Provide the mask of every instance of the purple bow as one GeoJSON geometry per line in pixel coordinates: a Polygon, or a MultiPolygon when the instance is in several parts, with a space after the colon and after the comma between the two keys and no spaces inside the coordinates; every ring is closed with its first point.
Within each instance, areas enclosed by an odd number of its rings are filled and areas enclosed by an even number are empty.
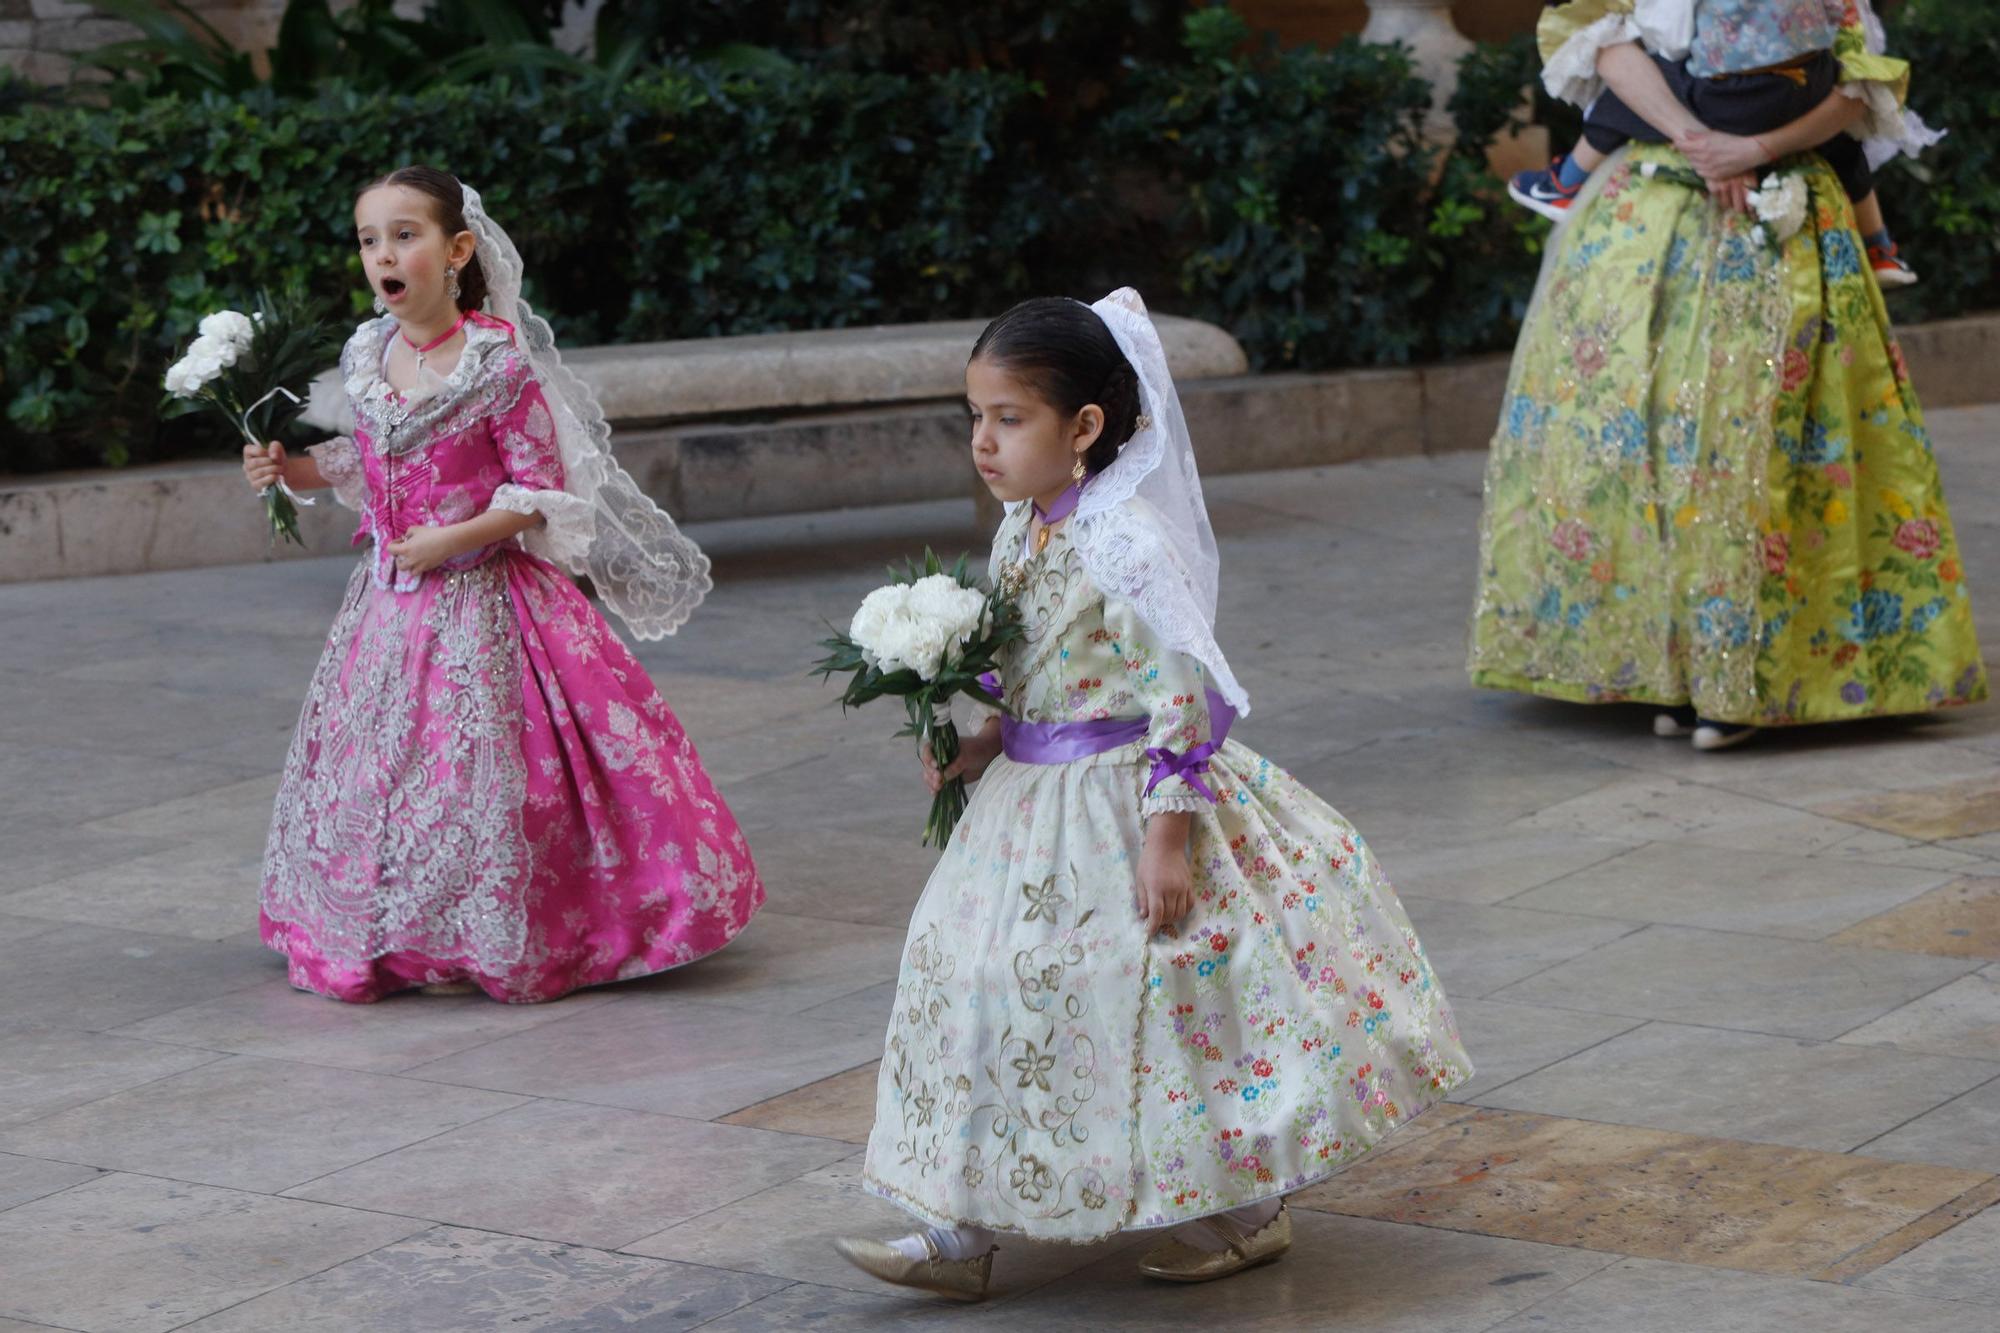
{"type": "Polygon", "coordinates": [[[1157,747],[1146,750],[1146,757],[1155,762],[1145,794],[1149,796],[1160,783],[1172,777],[1178,777],[1213,805],[1219,798],[1200,778],[1209,770],[1209,758],[1217,751],[1217,742],[1211,741],[1197,746],[1181,755],[1165,747],[1157,747]]]}

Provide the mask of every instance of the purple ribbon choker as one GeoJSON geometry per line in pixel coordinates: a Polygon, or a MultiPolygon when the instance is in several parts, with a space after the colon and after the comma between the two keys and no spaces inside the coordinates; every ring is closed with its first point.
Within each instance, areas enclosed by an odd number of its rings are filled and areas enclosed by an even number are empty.
{"type": "Polygon", "coordinates": [[[1061,521],[1069,516],[1076,508],[1080,500],[1082,483],[1074,483],[1062,492],[1048,510],[1044,511],[1038,502],[1030,501],[1035,516],[1045,527],[1061,521]]]}

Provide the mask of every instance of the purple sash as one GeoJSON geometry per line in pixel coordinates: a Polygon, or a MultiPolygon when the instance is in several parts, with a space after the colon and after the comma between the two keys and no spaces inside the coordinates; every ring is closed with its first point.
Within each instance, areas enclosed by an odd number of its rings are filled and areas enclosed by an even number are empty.
{"type": "MultiPolygon", "coordinates": [[[[1015,762],[1042,764],[1063,763],[1101,753],[1144,739],[1151,725],[1148,718],[1121,718],[1059,723],[1030,723],[1002,716],[1003,753],[1015,762]]],[[[1149,748],[1144,755],[1154,763],[1146,794],[1168,778],[1179,777],[1213,804],[1218,798],[1201,780],[1215,751],[1224,742],[1237,714],[1231,705],[1211,688],[1206,691],[1211,718],[1212,739],[1180,755],[1164,747],[1149,748]]],[[[997,698],[998,683],[989,676],[982,681],[997,698]]]]}

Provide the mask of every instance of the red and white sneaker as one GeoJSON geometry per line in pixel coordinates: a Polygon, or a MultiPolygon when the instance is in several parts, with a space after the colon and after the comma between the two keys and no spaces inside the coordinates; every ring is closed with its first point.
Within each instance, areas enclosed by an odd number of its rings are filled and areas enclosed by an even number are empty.
{"type": "Polygon", "coordinates": [[[1886,247],[1868,246],[1868,257],[1879,286],[1885,291],[1914,285],[1920,280],[1912,267],[1899,256],[1899,248],[1893,243],[1886,247]]]}

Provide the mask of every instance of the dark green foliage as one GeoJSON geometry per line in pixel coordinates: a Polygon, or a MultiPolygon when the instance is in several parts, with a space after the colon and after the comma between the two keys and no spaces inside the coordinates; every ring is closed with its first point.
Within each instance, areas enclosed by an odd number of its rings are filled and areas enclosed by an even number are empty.
{"type": "Polygon", "coordinates": [[[1401,50],[1347,40],[1329,49],[1256,47],[1239,17],[1217,7],[1189,17],[1186,60],[1136,72],[1127,106],[1111,117],[1112,139],[1136,163],[1148,164],[1179,203],[1173,226],[1155,252],[1181,256],[1177,277],[1189,313],[1220,323],[1241,339],[1257,366],[1307,368],[1392,363],[1497,347],[1510,338],[1533,280],[1535,232],[1484,168],[1484,151],[1521,95],[1515,69],[1485,81],[1485,105],[1460,115],[1461,137],[1446,155],[1424,144],[1420,132],[1430,93],[1401,50]]]}
{"type": "Polygon", "coordinates": [[[407,161],[432,161],[475,183],[529,260],[529,294],[570,344],[966,315],[1007,305],[1026,280],[1026,253],[1040,234],[1040,202],[1054,192],[1004,146],[1032,147],[1026,131],[1010,124],[1033,100],[1016,77],[962,73],[931,81],[845,73],[734,79],[704,65],[655,69],[609,97],[589,87],[445,86],[404,98],[334,88],[307,102],[271,96],[159,98],[136,110],[36,106],[0,120],[0,184],[9,223],[0,234],[0,396],[9,444],[0,466],[10,470],[137,461],[236,446],[203,419],[159,420],[159,377],[205,313],[245,303],[259,287],[303,291],[358,318],[368,301],[352,237],[351,200],[366,180],[407,161]]]}
{"type": "Polygon", "coordinates": [[[1912,63],[1913,76],[1909,102],[1931,125],[1948,130],[1948,136],[1915,162],[1900,156],[1879,170],[1877,183],[1890,227],[1905,255],[1922,275],[1922,283],[1897,297],[1892,310],[1900,320],[1941,317],[2000,306],[2000,78],[2000,29],[1992,0],[1906,0],[1885,13],[1889,53],[1912,63]]]}
{"type": "Polygon", "coordinates": [[[1114,81],[1121,60],[1170,58],[1177,47],[1181,14],[1192,6],[1188,0],[988,0],[972,5],[959,0],[609,0],[600,14],[599,32],[640,38],[654,58],[708,55],[731,45],[746,45],[782,54],[785,58],[832,67],[930,74],[960,68],[1002,69],[1025,73],[1066,91],[1114,81]]]}
{"type": "MultiPolygon", "coordinates": [[[[1427,93],[1398,50],[1355,43],[1280,52],[1251,42],[1234,14],[1180,0],[1009,0],[973,7],[928,0],[618,0],[593,64],[557,55],[543,45],[555,0],[449,0],[416,25],[371,0],[332,16],[322,0],[294,0],[270,85],[178,25],[133,81],[131,105],[58,105],[0,81],[0,471],[140,461],[235,447],[200,419],[161,419],[158,379],[201,315],[265,289],[299,290],[358,317],[367,303],[350,232],[355,189],[392,166],[428,160],[477,184],[527,257],[531,297],[571,345],[990,315],[1027,296],[1139,286],[1155,309],[1206,317],[1235,333],[1261,368],[1387,364],[1509,346],[1531,286],[1547,224],[1510,203],[1485,166],[1485,147],[1528,107],[1562,148],[1575,134],[1574,110],[1523,96],[1539,65],[1530,38],[1478,48],[1462,66],[1450,145],[1425,148],[1416,133],[1427,93]],[[673,48],[705,54],[650,64],[673,48]]],[[[1894,307],[1902,320],[2000,305],[2000,35],[1987,20],[1991,0],[1910,0],[1891,15],[1891,48],[1915,64],[1914,105],[1953,134],[1916,165],[1899,160],[1881,174],[1891,224],[1926,280],[1894,307]]]]}

